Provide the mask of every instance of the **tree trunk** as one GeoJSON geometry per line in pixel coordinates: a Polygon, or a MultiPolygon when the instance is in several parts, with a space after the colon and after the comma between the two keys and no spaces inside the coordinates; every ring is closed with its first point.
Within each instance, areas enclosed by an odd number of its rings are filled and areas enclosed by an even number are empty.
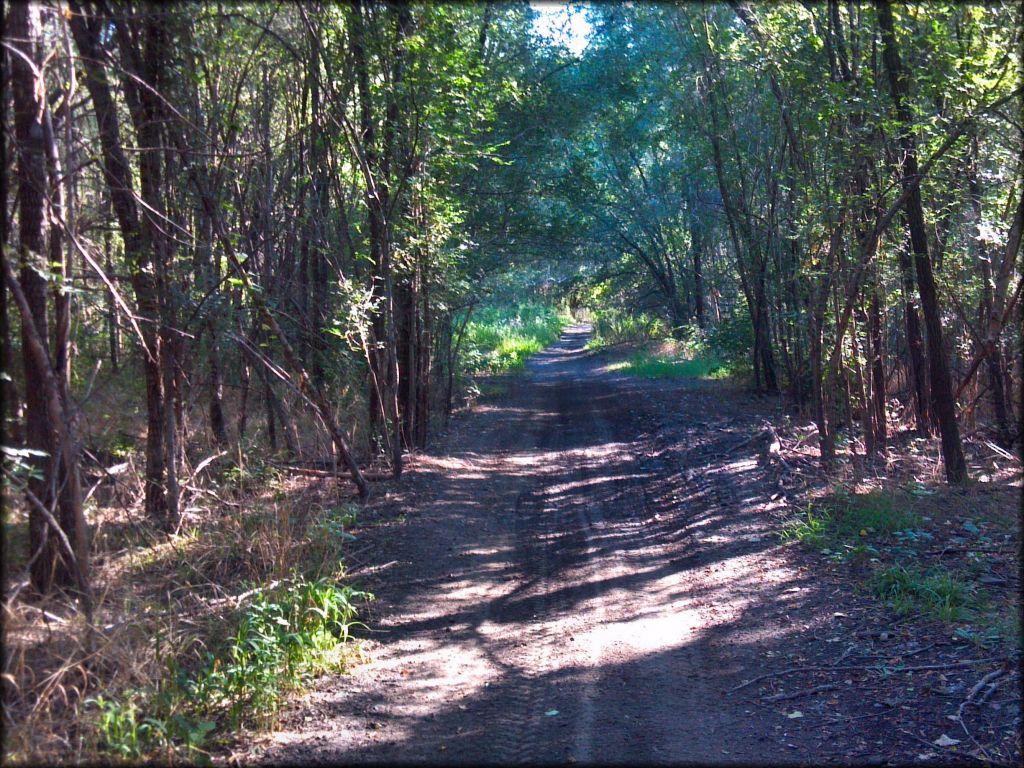
{"type": "Polygon", "coordinates": [[[920,436],[927,437],[932,434],[932,419],[926,374],[923,341],[918,310],[909,235],[903,237],[897,250],[898,262],[901,279],[901,292],[903,299],[903,312],[905,336],[908,349],[909,369],[915,413],[915,423],[920,436]]]}
{"type": "Polygon", "coordinates": [[[132,171],[125,155],[118,110],[113,98],[100,44],[107,22],[84,11],[79,3],[72,0],[70,26],[80,54],[80,62],[85,72],[85,82],[92,100],[97,123],[104,176],[121,232],[135,298],[143,344],[143,360],[147,405],[147,429],[145,487],[145,507],[147,515],[156,521],[166,523],[168,509],[165,491],[164,393],[161,371],[161,347],[158,332],[160,321],[159,289],[154,271],[149,233],[140,224],[132,171]]]}
{"type": "Polygon", "coordinates": [[[928,248],[926,227],[918,179],[919,173],[910,110],[906,102],[908,90],[897,47],[891,7],[885,0],[875,0],[883,42],[882,53],[888,75],[890,92],[900,125],[899,141],[902,152],[901,183],[907,195],[905,206],[910,234],[919,293],[926,327],[932,405],[938,421],[947,481],[960,484],[968,478],[956,416],[950,372],[944,349],[941,316],[928,248]]]}
{"type": "Polygon", "coordinates": [[[874,433],[874,445],[877,453],[885,452],[887,437],[885,364],[883,353],[882,318],[880,304],[880,288],[878,284],[877,270],[873,269],[868,314],[869,363],[870,377],[870,401],[871,421],[874,433]]]}
{"type": "MultiPolygon", "coordinates": [[[[76,586],[90,610],[87,530],[82,505],[77,452],[70,426],[70,405],[66,379],[59,378],[50,359],[46,292],[47,254],[47,169],[46,92],[41,51],[42,32],[39,5],[26,3],[11,5],[6,37],[13,49],[21,53],[9,55],[14,121],[19,227],[20,279],[16,277],[10,264],[4,258],[4,280],[20,310],[22,322],[22,345],[26,390],[25,446],[46,454],[33,459],[41,476],[28,479],[30,548],[33,556],[29,575],[34,588],[43,595],[56,586],[76,586]]],[[[63,366],[68,359],[66,348],[58,352],[63,366]]],[[[67,347],[67,333],[58,335],[58,343],[67,347]]]]}
{"type": "Polygon", "coordinates": [[[692,264],[694,279],[694,304],[695,316],[698,327],[703,330],[706,326],[705,313],[705,306],[702,261],[704,242],[700,223],[697,218],[696,212],[691,210],[690,223],[690,229],[692,264]]]}

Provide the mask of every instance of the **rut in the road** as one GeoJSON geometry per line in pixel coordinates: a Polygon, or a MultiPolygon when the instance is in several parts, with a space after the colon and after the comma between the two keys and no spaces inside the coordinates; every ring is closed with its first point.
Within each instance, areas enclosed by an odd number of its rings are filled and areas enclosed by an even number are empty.
{"type": "MultiPolygon", "coordinates": [[[[708,465],[696,432],[687,446],[655,444],[662,413],[649,385],[603,372],[600,363],[582,350],[587,334],[578,329],[534,360],[506,397],[478,408],[447,441],[448,453],[419,456],[406,480],[410,518],[405,526],[380,539],[381,560],[399,562],[370,586],[382,599],[374,623],[385,635],[374,661],[334,684],[321,684],[291,721],[299,726],[278,735],[266,756],[275,760],[542,762],[731,761],[742,755],[758,761],[799,759],[799,755],[765,735],[725,694],[743,672],[758,665],[757,643],[767,630],[752,617],[772,601],[790,574],[751,534],[756,521],[722,505],[736,500],[728,485],[740,476],[708,465]]],[[[706,412],[708,394],[682,389],[674,405],[706,412]]]]}

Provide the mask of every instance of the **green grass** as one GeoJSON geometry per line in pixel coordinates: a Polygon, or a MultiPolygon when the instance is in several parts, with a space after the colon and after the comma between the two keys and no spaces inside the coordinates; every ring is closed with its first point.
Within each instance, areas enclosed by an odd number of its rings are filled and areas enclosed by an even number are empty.
{"type": "Polygon", "coordinates": [[[878,491],[862,494],[852,494],[840,490],[808,507],[803,515],[786,523],[778,534],[783,541],[798,541],[820,551],[834,560],[862,560],[878,554],[877,545],[884,541],[895,540],[902,544],[921,535],[915,529],[920,523],[920,517],[908,509],[905,499],[895,494],[878,491]]]}
{"type": "Polygon", "coordinates": [[[467,335],[463,361],[465,369],[471,374],[486,373],[499,373],[523,368],[527,358],[555,342],[559,337],[562,330],[570,321],[568,317],[561,314],[553,307],[534,303],[523,303],[513,307],[503,306],[486,307],[478,311],[467,327],[467,335]]]}
{"type": "Polygon", "coordinates": [[[730,373],[729,366],[715,357],[677,358],[641,352],[636,354],[629,360],[611,365],[608,369],[646,378],[687,378],[720,379],[727,378],[730,373]]]}
{"type": "Polygon", "coordinates": [[[893,610],[900,614],[923,613],[946,622],[962,621],[974,618],[976,610],[984,603],[985,594],[951,572],[939,568],[924,570],[913,567],[909,568],[896,564],[878,572],[871,578],[871,586],[877,597],[886,601],[893,610]]]}

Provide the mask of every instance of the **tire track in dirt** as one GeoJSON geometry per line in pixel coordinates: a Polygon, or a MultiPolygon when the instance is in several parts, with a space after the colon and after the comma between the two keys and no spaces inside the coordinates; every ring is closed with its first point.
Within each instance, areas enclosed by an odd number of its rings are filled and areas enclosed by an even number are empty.
{"type": "MultiPolygon", "coordinates": [[[[771,738],[725,692],[761,660],[756,645],[766,630],[745,617],[751,606],[771,600],[773,585],[788,576],[776,561],[763,558],[755,540],[740,535],[751,526],[731,485],[737,478],[709,458],[716,443],[695,430],[685,439],[662,440],[658,392],[651,384],[606,374],[582,348],[588,336],[577,329],[536,359],[500,402],[479,407],[448,440],[452,453],[418,456],[404,484],[416,510],[406,525],[378,537],[382,560],[400,563],[371,586],[382,599],[370,622],[387,633],[372,662],[339,681],[322,681],[271,740],[264,759],[289,762],[331,761],[562,762],[795,761],[801,757],[771,738]]],[[[690,405],[685,393],[673,407],[703,409],[707,399],[690,405]]]]}

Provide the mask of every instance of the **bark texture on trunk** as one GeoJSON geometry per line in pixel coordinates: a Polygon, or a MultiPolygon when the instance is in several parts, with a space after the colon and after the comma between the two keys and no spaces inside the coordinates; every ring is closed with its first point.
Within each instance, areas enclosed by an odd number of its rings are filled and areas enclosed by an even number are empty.
{"type": "MultiPolygon", "coordinates": [[[[42,28],[38,4],[12,4],[7,21],[6,36],[17,53],[8,54],[12,91],[17,183],[19,276],[4,258],[3,279],[21,313],[21,332],[26,391],[25,446],[42,453],[30,459],[39,473],[27,480],[31,561],[30,578],[34,589],[44,594],[56,587],[74,587],[89,601],[89,548],[82,506],[77,449],[71,429],[68,390],[62,376],[68,361],[68,334],[57,329],[55,350],[50,350],[47,298],[50,247],[61,242],[49,228],[51,196],[58,194],[48,182],[56,175],[52,154],[48,155],[48,135],[52,146],[52,129],[47,131],[48,109],[41,51],[42,28]],[[55,351],[60,367],[55,367],[50,355],[55,351]]],[[[67,309],[58,303],[58,326],[67,309]]]]}
{"type": "Polygon", "coordinates": [[[898,50],[891,7],[885,0],[875,0],[883,44],[882,53],[889,80],[889,88],[900,126],[901,182],[907,197],[905,205],[919,293],[926,327],[931,401],[939,426],[946,477],[950,483],[961,483],[967,479],[967,472],[956,415],[950,370],[943,345],[942,323],[936,287],[928,248],[927,233],[919,184],[919,172],[915,142],[912,133],[912,118],[906,101],[908,89],[898,50]]]}

